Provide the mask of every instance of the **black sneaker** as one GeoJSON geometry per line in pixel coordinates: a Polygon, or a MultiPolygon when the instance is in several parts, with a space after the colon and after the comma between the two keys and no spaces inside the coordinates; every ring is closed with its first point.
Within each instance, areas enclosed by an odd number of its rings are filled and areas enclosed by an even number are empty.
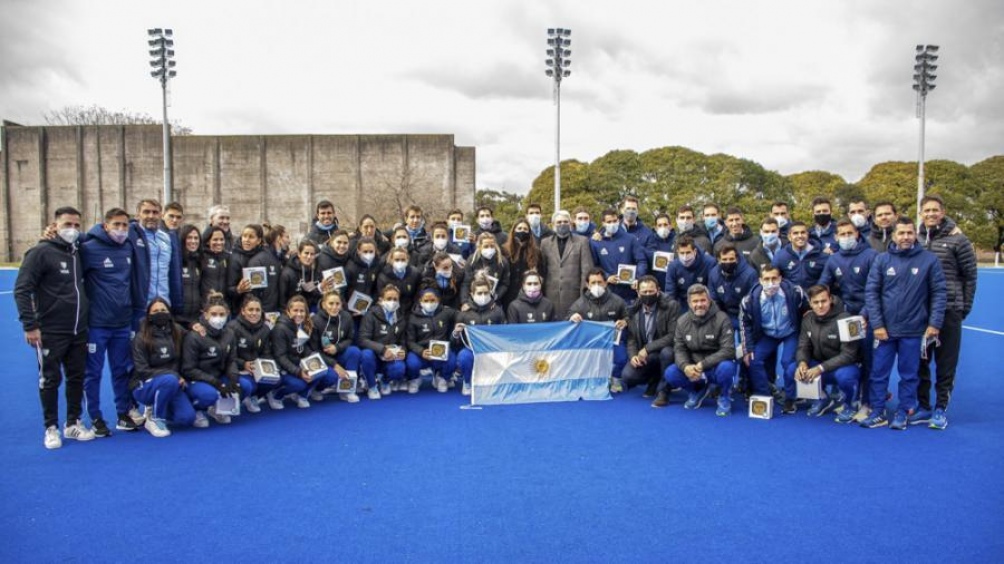
{"type": "Polygon", "coordinates": [[[793,414],[797,412],[797,405],[795,400],[789,399],[785,399],[783,403],[783,414],[793,414]]]}
{"type": "Polygon", "coordinates": [[[657,396],[659,381],[649,382],[642,396],[644,398],[649,398],[657,396]]]}
{"type": "Polygon", "coordinates": [[[94,432],[96,438],[106,438],[112,436],[112,432],[104,421],[103,419],[97,419],[92,422],[92,428],[94,432]]]}
{"type": "Polygon", "coordinates": [[[117,420],[116,429],[118,430],[130,432],[139,430],[140,426],[136,424],[128,414],[119,414],[117,420]]]}

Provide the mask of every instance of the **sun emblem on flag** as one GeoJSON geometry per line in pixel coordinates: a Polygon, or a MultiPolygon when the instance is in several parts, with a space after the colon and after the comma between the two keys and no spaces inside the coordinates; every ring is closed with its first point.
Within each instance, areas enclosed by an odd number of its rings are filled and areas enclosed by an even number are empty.
{"type": "Polygon", "coordinates": [[[538,376],[547,376],[550,368],[549,362],[544,358],[538,358],[534,364],[534,368],[538,376]]]}

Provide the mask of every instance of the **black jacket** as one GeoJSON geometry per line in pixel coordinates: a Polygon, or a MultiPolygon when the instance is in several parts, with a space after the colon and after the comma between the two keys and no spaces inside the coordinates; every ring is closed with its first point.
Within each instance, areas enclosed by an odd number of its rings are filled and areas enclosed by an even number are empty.
{"type": "Polygon", "coordinates": [[[260,358],[272,358],[271,337],[270,339],[271,330],[262,318],[257,324],[251,324],[241,316],[230,321],[226,329],[230,334],[229,339],[232,345],[231,365],[228,369],[228,376],[235,377],[240,373],[246,373],[245,363],[260,358]]]}
{"type": "Polygon", "coordinates": [[[281,272],[279,282],[279,306],[282,310],[293,295],[301,295],[306,299],[309,307],[313,308],[317,306],[322,295],[320,288],[322,277],[321,272],[316,263],[308,267],[302,265],[298,256],[293,255],[281,272]],[[305,288],[312,283],[313,289],[309,290],[305,288]]]}
{"type": "Polygon", "coordinates": [[[945,218],[939,226],[929,230],[925,224],[919,227],[918,238],[926,248],[938,257],[945,277],[947,290],[947,300],[946,309],[961,312],[964,319],[972,309],[977,285],[977,260],[972,243],[957,227],[953,220],[945,218]]]}
{"type": "Polygon", "coordinates": [[[893,241],[892,236],[896,225],[894,224],[884,230],[873,223],[872,227],[867,239],[869,244],[876,252],[881,253],[888,251],[889,244],[893,241]]]}
{"type": "MultiPolygon", "coordinates": [[[[164,374],[173,374],[180,377],[181,354],[180,345],[174,341],[171,325],[162,329],[154,327],[151,347],[144,346],[138,334],[132,343],[132,356],[134,367],[134,371],[129,383],[129,389],[135,389],[146,380],[164,374]]],[[[176,326],[179,331],[183,331],[180,326],[176,326]]]]}
{"type": "Polygon", "coordinates": [[[385,264],[378,275],[376,287],[380,290],[389,284],[397,287],[400,293],[400,311],[411,311],[421,279],[421,272],[413,266],[409,265],[403,277],[400,277],[394,272],[392,264],[385,264]]]}
{"type": "Polygon", "coordinates": [[[735,352],[734,332],[730,318],[712,302],[708,311],[704,316],[699,318],[690,310],[679,317],[674,337],[674,362],[682,370],[688,365],[700,362],[706,371],[711,370],[724,361],[735,360],[735,352]]]}
{"type": "Polygon", "coordinates": [[[372,350],[378,357],[382,355],[388,345],[396,345],[403,348],[406,343],[406,316],[401,314],[400,310],[395,314],[393,323],[389,323],[382,307],[375,303],[363,317],[360,327],[359,336],[357,340],[360,349],[372,350]]]}
{"type": "Polygon", "coordinates": [[[228,294],[233,301],[234,309],[238,309],[242,296],[236,291],[237,286],[243,278],[243,268],[265,267],[267,271],[267,287],[250,290],[261,300],[263,311],[268,312],[280,311],[279,296],[279,278],[282,266],[279,260],[271,250],[261,246],[251,251],[246,251],[238,247],[234,249],[229,266],[228,285],[228,294]]]}
{"type": "Polygon", "coordinates": [[[456,311],[451,308],[440,305],[432,315],[426,314],[417,303],[408,320],[406,334],[406,340],[409,351],[421,356],[431,340],[449,341],[455,324],[456,311]]]}
{"type": "Polygon", "coordinates": [[[547,322],[556,321],[554,307],[552,302],[542,294],[535,299],[528,298],[523,291],[520,291],[518,298],[510,304],[507,309],[507,322],[511,324],[530,323],[547,322]]]}
{"type": "Polygon", "coordinates": [[[732,244],[742,256],[748,259],[753,251],[762,245],[760,237],[754,235],[751,229],[748,225],[744,225],[742,233],[735,237],[730,231],[726,230],[726,233],[714,244],[713,249],[716,257],[719,250],[726,244],[732,244]]]}
{"type": "Polygon", "coordinates": [[[473,233],[476,238],[483,233],[490,233],[496,240],[497,245],[500,249],[505,244],[508,239],[507,233],[503,230],[499,221],[494,219],[490,229],[483,229],[480,225],[476,224],[476,227],[473,233]]]}
{"type": "MultiPolygon", "coordinates": [[[[18,273],[15,285],[14,294],[20,321],[25,332],[40,329],[46,334],[60,334],[77,335],[87,332],[89,303],[84,287],[84,271],[76,245],[68,245],[58,237],[52,240],[42,240],[27,252],[18,273]]],[[[122,312],[123,317],[131,312],[122,312]]]]}
{"type": "Polygon", "coordinates": [[[296,344],[298,328],[290,318],[283,314],[276,323],[271,332],[272,356],[279,366],[280,370],[287,374],[299,376],[302,371],[299,363],[301,359],[319,351],[320,347],[319,337],[316,331],[311,331],[306,342],[300,345],[296,344]]]}
{"type": "Polygon", "coordinates": [[[311,317],[314,330],[319,335],[322,355],[333,365],[335,360],[334,356],[340,354],[353,345],[355,334],[354,322],[350,313],[346,310],[342,309],[337,316],[333,318],[322,309],[311,317]],[[336,355],[329,355],[323,351],[326,342],[336,345],[336,355]]]}
{"type": "Polygon", "coordinates": [[[625,300],[608,289],[600,298],[594,298],[591,293],[587,290],[575,301],[569,309],[567,319],[577,313],[585,320],[600,322],[618,321],[627,317],[627,306],[625,300]]]}
{"type": "Polygon", "coordinates": [[[506,295],[510,279],[508,259],[503,256],[500,248],[491,261],[476,253],[470,256],[465,266],[460,298],[462,303],[469,300],[470,285],[477,273],[484,272],[488,275],[498,279],[494,294],[495,299],[500,300],[506,295]]]}
{"type": "MultiPolygon", "coordinates": [[[[680,315],[680,307],[677,301],[665,295],[660,295],[656,305],[656,314],[653,339],[643,346],[650,355],[658,355],[665,347],[673,348],[677,321],[680,315]]],[[[637,355],[644,340],[644,320],[643,305],[640,300],[636,300],[628,310],[628,321],[627,350],[629,358],[637,355]]]]}
{"type": "Polygon", "coordinates": [[[427,266],[423,273],[423,278],[428,281],[430,285],[434,285],[439,290],[442,304],[455,309],[459,309],[464,302],[461,299],[461,291],[466,280],[465,270],[459,266],[456,262],[453,262],[452,269],[452,277],[446,282],[445,286],[440,285],[439,279],[436,275],[436,271],[431,264],[427,266]]]}
{"type": "MultiPolygon", "coordinates": [[[[478,306],[474,302],[469,302],[469,308],[465,311],[458,311],[455,317],[455,324],[462,323],[468,326],[487,325],[501,325],[506,323],[505,313],[502,306],[493,301],[484,307],[478,306]]],[[[456,350],[466,346],[461,336],[454,338],[452,340],[456,350]]]]}
{"type": "Polygon", "coordinates": [[[202,260],[201,253],[183,250],[181,275],[182,281],[182,295],[183,299],[181,311],[176,318],[185,325],[189,326],[198,319],[202,308],[201,278],[202,260]]]}
{"type": "Polygon", "coordinates": [[[834,302],[827,316],[819,317],[811,310],[804,315],[801,324],[796,358],[799,363],[814,361],[820,362],[825,373],[844,366],[852,364],[858,361],[860,344],[865,341],[840,342],[838,321],[852,316],[843,310],[843,306],[838,297],[834,296],[834,302]]]}
{"type": "Polygon", "coordinates": [[[230,258],[230,253],[225,251],[216,253],[203,249],[201,253],[200,290],[200,296],[204,297],[208,295],[210,291],[216,291],[226,296],[227,294],[227,281],[230,258]]]}
{"type": "Polygon", "coordinates": [[[354,292],[360,292],[369,296],[375,301],[378,297],[377,277],[383,264],[376,256],[371,264],[367,265],[359,258],[357,254],[353,254],[351,259],[347,263],[345,267],[345,271],[347,286],[344,290],[344,294],[349,300],[354,292]]]}
{"type": "Polygon", "coordinates": [[[182,347],[181,374],[188,382],[202,381],[218,389],[222,388],[224,384],[236,382],[236,378],[231,379],[228,374],[231,363],[232,345],[231,341],[232,335],[226,328],[219,330],[212,328],[203,316],[199,321],[205,328],[206,335],[202,336],[198,332],[190,331],[184,337],[182,347]]]}

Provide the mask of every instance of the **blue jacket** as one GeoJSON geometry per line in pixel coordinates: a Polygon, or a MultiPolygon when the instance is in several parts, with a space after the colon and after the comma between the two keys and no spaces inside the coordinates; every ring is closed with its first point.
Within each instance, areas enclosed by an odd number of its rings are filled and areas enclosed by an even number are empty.
{"type": "Polygon", "coordinates": [[[90,302],[89,327],[112,328],[122,328],[130,326],[132,318],[122,313],[133,311],[138,303],[142,303],[138,307],[145,309],[144,294],[138,293],[138,288],[133,282],[134,275],[133,260],[134,251],[132,243],[128,239],[121,244],[114,242],[104,229],[102,224],[97,224],[89,232],[80,247],[85,283],[85,290],[90,302]]]}
{"type": "Polygon", "coordinates": [[[838,250],[839,246],[836,239],[836,222],[832,220],[824,229],[818,225],[809,225],[809,242],[822,251],[829,249],[834,252],[838,250]]]}
{"type": "Polygon", "coordinates": [[[687,300],[687,290],[694,284],[709,284],[711,269],[716,265],[715,260],[700,247],[695,245],[696,257],[693,263],[688,267],[683,265],[677,255],[667,268],[665,287],[665,293],[680,304],[682,313],[690,310],[687,300]]]}
{"type": "MultiPolygon", "coordinates": [[[[643,249],[647,251],[651,245],[651,240],[655,238],[655,235],[653,230],[643,224],[642,220],[638,217],[634,226],[630,227],[623,222],[621,223],[622,229],[633,236],[643,249]]],[[[652,258],[649,253],[646,258],[652,258]]]]}
{"type": "MultiPolygon", "coordinates": [[[[649,245],[646,249],[646,255],[650,265],[652,265],[652,261],[655,252],[660,251],[673,253],[676,236],[676,230],[671,228],[668,237],[665,239],[660,238],[654,230],[650,240],[649,245]]],[[[661,271],[653,271],[649,272],[656,277],[660,288],[665,288],[666,273],[661,271]]]]}
{"type": "MultiPolygon", "coordinates": [[[[609,238],[604,235],[601,240],[590,240],[590,244],[594,261],[597,266],[603,269],[608,277],[618,273],[618,264],[637,265],[636,278],[639,278],[647,273],[647,262],[644,249],[631,234],[630,234],[621,227],[614,236],[609,238]]],[[[628,285],[617,284],[611,286],[612,291],[630,303],[637,295],[628,285]]]]}
{"type": "Polygon", "coordinates": [[[866,304],[871,326],[875,329],[885,328],[891,338],[921,337],[929,326],[941,329],[947,302],[946,281],[938,258],[918,243],[904,251],[892,244],[888,252],[879,254],[873,263],[866,286],[866,304]]]}
{"type": "MultiPolygon", "coordinates": [[[[134,322],[138,322],[145,314],[146,305],[155,297],[147,295],[150,282],[150,258],[142,228],[136,220],[131,220],[129,231],[129,240],[133,249],[134,276],[132,281],[136,295],[143,297],[137,302],[133,304],[134,322]]],[[[171,255],[168,273],[169,296],[164,296],[170,300],[172,312],[176,315],[181,314],[183,305],[182,286],[182,261],[181,244],[176,232],[166,231],[169,235],[171,242],[171,255]]]]}
{"type": "Polygon", "coordinates": [[[734,323],[738,318],[742,301],[759,281],[756,269],[745,259],[741,253],[737,253],[737,269],[732,277],[727,277],[722,273],[720,264],[716,264],[710,271],[708,286],[712,293],[712,297],[721,310],[727,313],[734,323]]]}
{"type": "Polygon", "coordinates": [[[829,286],[833,292],[841,297],[848,312],[857,315],[863,312],[865,304],[865,289],[871,266],[878,253],[870,247],[866,239],[860,238],[852,249],[846,251],[842,249],[829,257],[819,280],[819,284],[829,286]]]}
{"type": "MultiPolygon", "coordinates": [[[[763,337],[762,318],[760,303],[763,287],[758,282],[742,301],[740,309],[740,328],[744,352],[751,352],[758,341],[763,337]]],[[[799,331],[802,316],[808,308],[808,302],[805,292],[799,287],[786,280],[782,280],[780,291],[784,293],[786,304],[796,335],[799,331]]]]}
{"type": "Polygon", "coordinates": [[[809,250],[804,257],[799,258],[797,253],[793,250],[791,244],[785,245],[775,253],[772,264],[780,269],[783,278],[799,286],[804,290],[818,283],[828,257],[819,247],[810,243],[809,250]]]}

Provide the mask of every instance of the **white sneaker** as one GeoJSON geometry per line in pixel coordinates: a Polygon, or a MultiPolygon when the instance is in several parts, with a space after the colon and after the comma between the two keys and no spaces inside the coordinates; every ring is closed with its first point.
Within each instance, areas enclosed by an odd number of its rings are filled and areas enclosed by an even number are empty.
{"type": "Polygon", "coordinates": [[[313,390],[309,395],[309,400],[316,402],[323,402],[326,393],[329,388],[323,391],[313,390]]]}
{"type": "Polygon", "coordinates": [[[361,377],[357,377],[356,392],[357,394],[367,392],[369,388],[365,378],[361,377]]]}
{"type": "Polygon", "coordinates": [[[468,382],[464,382],[462,389],[462,395],[465,396],[470,396],[471,394],[471,386],[468,382]]]}
{"type": "Polygon", "coordinates": [[[419,392],[422,382],[422,378],[420,377],[412,380],[408,381],[407,386],[407,390],[409,394],[416,394],[419,392]]]}
{"type": "Polygon", "coordinates": [[[57,426],[49,426],[46,430],[44,436],[44,446],[48,449],[54,449],[61,448],[62,444],[62,440],[57,426]]]}
{"type": "Polygon", "coordinates": [[[218,414],[216,411],[215,406],[210,406],[208,410],[208,415],[210,416],[220,424],[231,424],[231,416],[223,414],[218,414]]]}
{"type": "Polygon", "coordinates": [[[282,400],[275,397],[274,392],[275,391],[271,391],[266,394],[266,399],[270,409],[275,410],[281,410],[284,408],[282,400]]]}
{"type": "MultiPolygon", "coordinates": [[[[143,411],[141,415],[147,420],[153,418],[154,418],[154,405],[143,405],[143,411]]],[[[132,418],[132,416],[130,413],[129,417],[132,418]]]]}
{"type": "Polygon", "coordinates": [[[449,391],[448,382],[443,377],[436,375],[433,380],[433,383],[438,393],[445,393],[449,391]]]}
{"type": "Polygon", "coordinates": [[[89,441],[95,438],[94,432],[78,420],[72,426],[68,423],[64,426],[63,436],[67,439],[72,439],[80,441],[89,441]]]}
{"type": "Polygon", "coordinates": [[[453,374],[448,380],[448,388],[453,390],[456,386],[457,382],[457,378],[456,374],[453,374]]]}
{"type": "Polygon", "coordinates": [[[856,413],[852,419],[854,421],[858,422],[863,421],[870,416],[871,410],[869,406],[865,405],[861,405],[856,413]]]}
{"type": "Polygon", "coordinates": [[[381,399],[382,395],[378,389],[374,387],[367,391],[367,395],[370,400],[377,400],[381,399]]]}
{"type": "Polygon", "coordinates": [[[209,421],[205,413],[201,411],[196,411],[193,427],[198,428],[209,428],[209,421]]]}
{"type": "Polygon", "coordinates": [[[297,393],[294,397],[296,402],[296,406],[301,409],[305,409],[310,407],[311,405],[308,399],[303,397],[297,393]]]}
{"type": "Polygon", "coordinates": [[[401,387],[400,384],[401,384],[399,380],[392,380],[390,383],[390,387],[391,391],[399,391],[401,387]]]}
{"type": "Polygon", "coordinates": [[[129,410],[128,415],[135,425],[139,426],[144,424],[147,418],[147,416],[140,412],[137,407],[134,407],[129,410]]]}
{"type": "Polygon", "coordinates": [[[388,396],[392,394],[392,389],[389,383],[381,383],[379,390],[382,396],[388,396]]]}
{"type": "Polygon", "coordinates": [[[166,424],[162,419],[155,419],[151,417],[147,417],[143,427],[154,437],[159,438],[170,436],[171,433],[166,424]]]}
{"type": "Polygon", "coordinates": [[[347,393],[339,393],[338,396],[340,400],[350,403],[356,403],[360,401],[359,395],[353,392],[347,393]]]}
{"type": "Polygon", "coordinates": [[[261,410],[258,403],[258,399],[254,397],[248,397],[243,400],[242,404],[248,413],[259,413],[261,410]]]}

